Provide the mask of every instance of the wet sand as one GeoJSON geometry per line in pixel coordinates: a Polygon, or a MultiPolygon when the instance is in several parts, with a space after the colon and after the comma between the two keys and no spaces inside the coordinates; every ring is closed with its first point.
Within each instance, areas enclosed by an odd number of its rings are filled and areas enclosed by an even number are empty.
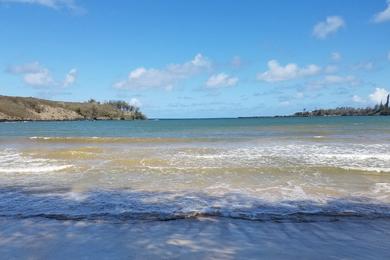
{"type": "Polygon", "coordinates": [[[270,221],[261,222],[218,218],[207,218],[167,221],[143,221],[110,223],[105,222],[72,221],[50,220],[44,218],[22,219],[0,218],[0,255],[2,259],[162,259],[279,259],[390,259],[390,219],[379,219],[367,220],[346,218],[337,221],[295,222],[278,223],[270,221]]]}

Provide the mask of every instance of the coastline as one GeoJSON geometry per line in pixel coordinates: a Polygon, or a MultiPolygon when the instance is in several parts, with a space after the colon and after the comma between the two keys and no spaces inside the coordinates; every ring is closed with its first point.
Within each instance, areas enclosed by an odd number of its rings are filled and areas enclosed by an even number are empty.
{"type": "Polygon", "coordinates": [[[315,115],[307,116],[285,115],[276,115],[274,116],[249,116],[231,117],[209,118],[157,118],[135,119],[64,119],[42,120],[16,120],[0,119],[0,123],[15,122],[81,122],[85,121],[89,122],[90,121],[159,121],[159,120],[163,121],[176,120],[213,120],[236,119],[261,119],[284,118],[315,118],[338,117],[386,117],[390,115],[323,115],[319,116],[315,115]]]}
{"type": "Polygon", "coordinates": [[[14,120],[0,119],[0,123],[13,122],[73,122],[92,121],[131,121],[150,120],[148,119],[54,119],[46,120],[48,119],[42,120],[14,120]]]}

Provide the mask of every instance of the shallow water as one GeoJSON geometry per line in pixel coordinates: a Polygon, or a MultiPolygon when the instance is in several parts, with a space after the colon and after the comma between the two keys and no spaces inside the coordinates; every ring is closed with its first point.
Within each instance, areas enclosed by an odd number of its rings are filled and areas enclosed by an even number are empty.
{"type": "Polygon", "coordinates": [[[180,120],[122,122],[35,122],[0,124],[0,204],[2,216],[19,216],[28,217],[41,216],[75,219],[126,219],[130,218],[169,219],[203,216],[219,216],[255,220],[309,218],[323,216],[343,216],[390,217],[390,119],[385,117],[337,117],[331,118],[274,118],[252,119],[180,120]]]}
{"type": "MultiPolygon", "coordinates": [[[[130,221],[152,221],[207,218],[292,223],[347,221],[356,218],[387,223],[390,216],[390,117],[331,117],[326,118],[283,118],[135,121],[32,122],[0,123],[0,214],[3,219],[17,221],[22,219],[60,221],[120,223],[124,224],[130,221]]],[[[376,228],[387,227],[386,223],[376,228]]]]}

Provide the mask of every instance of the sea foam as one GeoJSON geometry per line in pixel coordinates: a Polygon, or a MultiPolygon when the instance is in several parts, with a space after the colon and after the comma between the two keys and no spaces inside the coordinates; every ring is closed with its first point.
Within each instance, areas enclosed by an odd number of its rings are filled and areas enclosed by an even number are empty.
{"type": "Polygon", "coordinates": [[[44,159],[40,158],[36,158],[29,156],[25,155],[13,150],[7,149],[0,152],[0,173],[42,173],[60,171],[74,166],[70,164],[65,164],[61,162],[54,160],[44,159]]]}

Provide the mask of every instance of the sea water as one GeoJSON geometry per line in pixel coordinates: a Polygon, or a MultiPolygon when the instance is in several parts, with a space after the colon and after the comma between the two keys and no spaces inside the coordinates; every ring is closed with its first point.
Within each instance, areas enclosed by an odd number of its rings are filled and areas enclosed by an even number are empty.
{"type": "MultiPolygon", "coordinates": [[[[280,118],[112,121],[36,122],[0,123],[0,217],[4,223],[13,223],[20,226],[20,221],[38,221],[42,224],[54,221],[70,221],[74,223],[99,223],[123,225],[134,222],[142,222],[144,227],[169,220],[182,224],[184,220],[196,223],[203,218],[210,218],[216,221],[240,223],[240,227],[259,225],[258,223],[294,223],[301,225],[305,223],[324,223],[323,228],[335,221],[350,223],[356,220],[382,224],[376,230],[386,236],[390,218],[390,117],[317,117],[313,118],[280,118]]],[[[389,239],[382,239],[380,243],[389,243],[389,239]]]]}

